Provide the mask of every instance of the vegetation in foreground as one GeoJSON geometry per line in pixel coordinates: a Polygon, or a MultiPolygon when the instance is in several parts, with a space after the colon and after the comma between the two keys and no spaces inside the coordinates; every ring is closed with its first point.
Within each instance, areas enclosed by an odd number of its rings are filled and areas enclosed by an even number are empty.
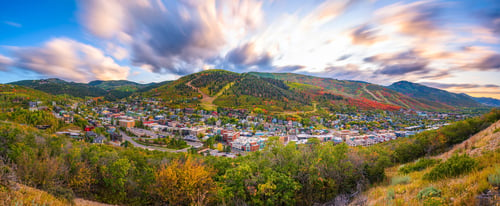
{"type": "MultiPolygon", "coordinates": [[[[2,194],[11,197],[15,191],[10,185],[15,181],[47,192],[65,201],[71,201],[76,196],[107,203],[136,205],[153,204],[192,205],[237,205],[245,203],[253,205],[311,205],[315,203],[347,204],[353,196],[374,185],[381,185],[370,190],[368,194],[401,204],[424,204],[417,197],[417,193],[429,186],[435,186],[422,192],[421,199],[431,197],[429,201],[440,203],[449,203],[451,197],[460,202],[470,201],[483,190],[491,187],[488,179],[494,172],[499,159],[499,152],[490,152],[474,158],[479,158],[472,168],[463,170],[451,167],[450,171],[462,171],[445,176],[445,180],[437,180],[421,178],[443,163],[445,169],[449,170],[448,160],[436,164],[420,171],[412,171],[405,177],[395,178],[390,189],[385,190],[385,182],[393,179],[397,170],[395,165],[406,163],[427,156],[439,154],[485,128],[500,119],[500,111],[494,110],[482,117],[458,122],[435,131],[424,132],[409,138],[400,139],[370,147],[349,147],[345,144],[321,143],[316,139],[312,139],[307,145],[283,144],[272,138],[264,150],[234,159],[209,157],[186,154],[177,154],[143,150],[136,148],[124,148],[73,141],[67,138],[44,133],[29,126],[12,123],[0,123],[0,155],[3,159],[3,168],[13,172],[15,178],[2,177],[2,194]],[[409,201],[401,200],[401,194],[414,194],[415,199],[409,201]],[[465,183],[454,179],[465,175],[471,176],[465,183]],[[446,189],[445,184],[454,186],[446,189]]],[[[469,156],[456,156],[460,160],[469,156]]],[[[494,183],[495,176],[490,177],[494,183]]],[[[388,202],[377,202],[383,204],[388,202]]]]}

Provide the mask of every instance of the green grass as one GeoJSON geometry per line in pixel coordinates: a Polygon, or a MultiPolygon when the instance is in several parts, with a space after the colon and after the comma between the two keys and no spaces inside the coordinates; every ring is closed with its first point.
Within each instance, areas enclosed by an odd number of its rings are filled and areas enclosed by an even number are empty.
{"type": "Polygon", "coordinates": [[[427,168],[428,167],[440,162],[440,160],[434,159],[425,158],[421,158],[415,162],[404,165],[398,169],[398,172],[402,174],[407,174],[416,171],[420,171],[427,168]]]}
{"type": "Polygon", "coordinates": [[[491,185],[496,187],[500,187],[500,167],[497,167],[495,171],[495,173],[489,175],[488,177],[488,181],[491,185]]]}
{"type": "Polygon", "coordinates": [[[431,180],[436,180],[450,177],[454,177],[471,172],[473,170],[478,166],[478,162],[473,158],[465,154],[463,155],[459,155],[455,154],[445,162],[439,164],[435,167],[428,173],[424,175],[424,179],[431,180]]]}
{"type": "Polygon", "coordinates": [[[394,185],[407,184],[411,182],[411,178],[408,176],[396,176],[391,178],[391,185],[394,185]]]}

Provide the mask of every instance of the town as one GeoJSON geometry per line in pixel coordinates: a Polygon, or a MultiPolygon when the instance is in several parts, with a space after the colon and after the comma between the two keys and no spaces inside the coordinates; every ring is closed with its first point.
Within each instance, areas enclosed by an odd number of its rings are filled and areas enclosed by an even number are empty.
{"type": "MultiPolygon", "coordinates": [[[[293,141],[297,144],[309,144],[312,138],[324,142],[331,141],[337,144],[344,142],[350,146],[367,146],[409,136],[422,131],[437,129],[451,122],[468,118],[471,114],[428,112],[402,109],[394,112],[329,113],[323,112],[303,116],[300,120],[296,117],[283,115],[273,115],[242,109],[225,109],[219,108],[215,111],[191,108],[170,108],[162,106],[162,102],[153,98],[143,99],[137,98],[132,101],[124,101],[113,103],[100,103],[92,98],[82,103],[77,102],[66,106],[67,110],[64,110],[53,102],[53,114],[58,118],[66,122],[82,126],[81,130],[67,129],[57,133],[67,135],[75,139],[95,143],[107,143],[118,146],[133,146],[151,150],[156,150],[174,152],[196,152],[204,155],[233,157],[262,149],[270,137],[276,137],[283,145],[293,141]]],[[[47,109],[42,102],[29,102],[29,110],[47,109]]]]}

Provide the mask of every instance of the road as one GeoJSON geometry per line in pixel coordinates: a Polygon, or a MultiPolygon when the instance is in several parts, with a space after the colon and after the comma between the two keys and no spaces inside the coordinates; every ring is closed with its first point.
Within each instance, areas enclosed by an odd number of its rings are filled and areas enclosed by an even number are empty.
{"type": "Polygon", "coordinates": [[[176,150],[165,148],[156,147],[152,146],[148,146],[137,143],[133,138],[129,136],[125,133],[121,131],[120,132],[121,136],[122,135],[123,140],[129,141],[135,147],[137,147],[149,150],[155,150],[167,152],[188,152],[186,151],[190,148],[180,149],[182,150],[176,150]]]}

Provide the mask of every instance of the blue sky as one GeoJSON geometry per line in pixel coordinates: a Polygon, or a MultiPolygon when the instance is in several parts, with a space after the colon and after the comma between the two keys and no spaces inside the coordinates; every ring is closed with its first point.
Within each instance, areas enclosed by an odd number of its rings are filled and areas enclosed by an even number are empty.
{"type": "Polygon", "coordinates": [[[33,1],[22,0],[18,1],[2,1],[0,11],[0,84],[19,80],[57,77],[68,81],[85,82],[96,80],[126,79],[144,83],[176,79],[180,76],[203,70],[216,68],[242,72],[256,71],[267,72],[292,72],[339,79],[360,80],[385,85],[402,79],[456,92],[463,92],[473,96],[500,97],[500,3],[494,0],[454,1],[433,0],[415,1],[365,0],[326,0],[296,1],[274,0],[265,1],[253,0],[179,0],[175,1],[149,0],[126,1],[114,0],[92,0],[70,1],[65,0],[33,1]]]}

